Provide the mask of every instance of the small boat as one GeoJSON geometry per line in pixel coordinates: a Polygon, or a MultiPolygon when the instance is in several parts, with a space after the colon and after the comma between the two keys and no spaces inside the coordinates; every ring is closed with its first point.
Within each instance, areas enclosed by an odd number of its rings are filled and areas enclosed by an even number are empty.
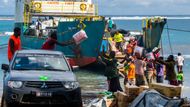
{"type": "Polygon", "coordinates": [[[72,66],[85,66],[94,62],[95,62],[98,56],[99,50],[101,46],[101,43],[105,28],[105,18],[101,16],[98,16],[98,9],[96,5],[90,0],[53,0],[17,0],[15,5],[16,9],[15,18],[15,26],[21,28],[22,32],[21,36],[22,46],[26,49],[40,49],[42,45],[46,39],[49,32],[53,30],[56,30],[58,34],[58,40],[60,42],[69,40],[73,38],[73,35],[80,31],[81,29],[85,31],[88,37],[85,41],[77,45],[75,44],[63,47],[57,45],[55,50],[61,51],[65,54],[69,61],[72,66]]]}

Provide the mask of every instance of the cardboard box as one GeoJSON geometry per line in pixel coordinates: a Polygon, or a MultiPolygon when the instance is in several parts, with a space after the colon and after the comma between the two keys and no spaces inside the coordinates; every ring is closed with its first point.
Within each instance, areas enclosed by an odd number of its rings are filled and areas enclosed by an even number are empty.
{"type": "Polygon", "coordinates": [[[140,93],[141,93],[145,90],[149,90],[149,86],[148,86],[142,85],[144,86],[140,86],[140,93]]]}
{"type": "Polygon", "coordinates": [[[179,97],[180,99],[181,95],[181,89],[182,91],[181,87],[177,86],[170,85],[158,83],[154,83],[149,85],[150,89],[154,89],[164,95],[171,98],[175,97],[179,97]]]}
{"type": "Polygon", "coordinates": [[[118,107],[128,107],[129,104],[133,102],[132,101],[137,97],[135,96],[128,96],[126,93],[122,92],[116,92],[115,94],[117,102],[118,107]]]}
{"type": "Polygon", "coordinates": [[[126,93],[118,91],[119,92],[114,93],[118,102],[126,102],[127,100],[128,95],[126,93]]]}
{"type": "Polygon", "coordinates": [[[180,107],[190,107],[190,104],[184,104],[180,107]]]}
{"type": "Polygon", "coordinates": [[[139,95],[140,91],[140,88],[136,86],[132,86],[126,85],[125,88],[125,93],[129,96],[135,96],[135,97],[139,95]]]}
{"type": "Polygon", "coordinates": [[[106,107],[117,107],[117,104],[116,99],[106,99],[106,107]]]}
{"type": "Polygon", "coordinates": [[[129,104],[125,102],[118,102],[118,107],[128,107],[129,104]]]}

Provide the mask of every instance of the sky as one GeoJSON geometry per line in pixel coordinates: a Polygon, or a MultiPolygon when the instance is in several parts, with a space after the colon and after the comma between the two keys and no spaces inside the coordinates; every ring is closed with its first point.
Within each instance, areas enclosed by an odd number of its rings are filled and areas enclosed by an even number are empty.
{"type": "MultiPolygon", "coordinates": [[[[99,14],[102,15],[190,15],[190,0],[94,0],[94,2],[98,3],[99,9],[99,14]]],[[[14,15],[14,2],[17,0],[0,0],[0,15],[14,15]]]]}

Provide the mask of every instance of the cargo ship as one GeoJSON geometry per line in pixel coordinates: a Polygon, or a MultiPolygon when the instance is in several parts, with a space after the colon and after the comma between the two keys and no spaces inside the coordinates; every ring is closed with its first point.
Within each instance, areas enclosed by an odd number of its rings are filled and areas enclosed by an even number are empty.
{"type": "Polygon", "coordinates": [[[71,40],[75,34],[81,30],[85,31],[85,32],[88,37],[87,39],[79,44],[74,44],[67,46],[56,46],[55,50],[63,52],[68,59],[69,63],[73,66],[78,66],[82,67],[95,62],[98,56],[99,50],[101,46],[102,38],[104,33],[105,27],[105,18],[98,15],[98,10],[97,5],[90,0],[34,0],[16,0],[15,7],[15,27],[19,27],[22,29],[21,38],[22,44],[22,48],[27,49],[40,49],[45,41],[48,37],[48,34],[52,31],[57,30],[57,38],[59,42],[71,40]]]}

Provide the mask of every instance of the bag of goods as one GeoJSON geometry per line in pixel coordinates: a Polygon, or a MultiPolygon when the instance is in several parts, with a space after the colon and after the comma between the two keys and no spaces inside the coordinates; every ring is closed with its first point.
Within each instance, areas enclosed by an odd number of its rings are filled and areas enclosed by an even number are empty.
{"type": "Polygon", "coordinates": [[[88,38],[88,37],[85,31],[84,30],[80,30],[80,31],[73,35],[73,38],[76,44],[80,44],[80,43],[88,38]]]}
{"type": "Polygon", "coordinates": [[[143,53],[144,48],[142,47],[136,46],[134,49],[134,54],[137,54],[137,52],[140,56],[141,57],[143,53]]]}
{"type": "Polygon", "coordinates": [[[115,46],[115,42],[113,41],[109,41],[109,44],[112,52],[113,51],[118,52],[117,48],[115,46]]]}
{"type": "Polygon", "coordinates": [[[128,42],[125,42],[122,47],[123,50],[126,50],[127,48],[128,42]]]}
{"type": "Polygon", "coordinates": [[[155,60],[155,58],[153,52],[148,53],[146,54],[146,58],[149,60],[155,60]]]}

